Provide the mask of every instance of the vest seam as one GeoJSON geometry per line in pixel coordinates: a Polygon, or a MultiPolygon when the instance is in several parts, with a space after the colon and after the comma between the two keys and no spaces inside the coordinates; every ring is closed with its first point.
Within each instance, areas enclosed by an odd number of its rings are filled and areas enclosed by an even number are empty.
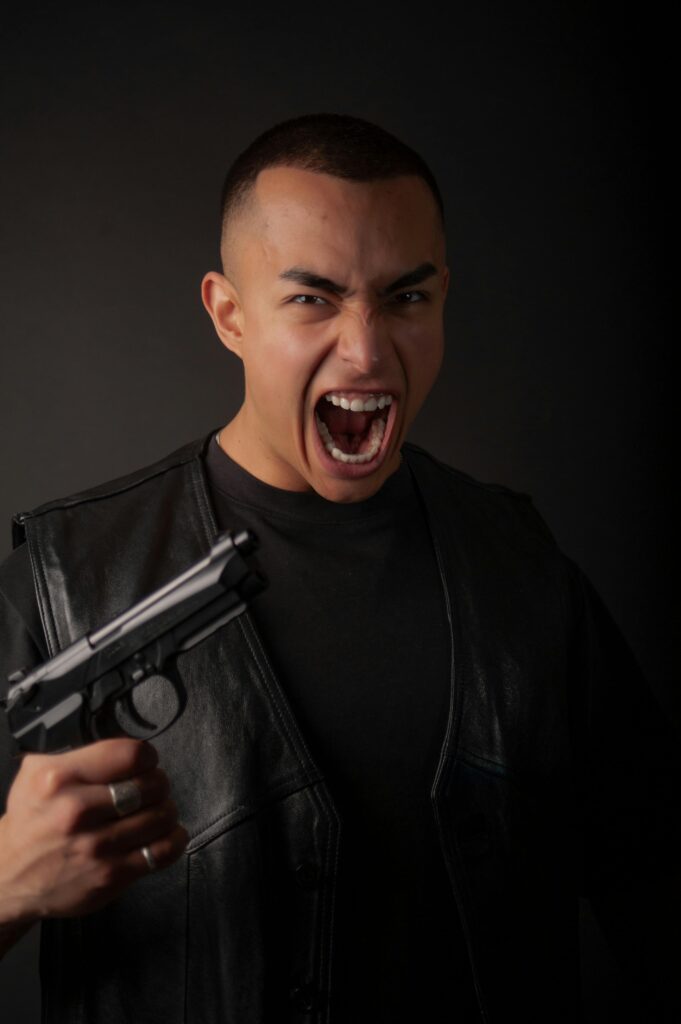
{"type": "Polygon", "coordinates": [[[130,480],[129,475],[118,480],[122,481],[115,487],[116,481],[112,481],[110,488],[101,493],[91,493],[98,490],[97,487],[55,500],[28,512],[18,513],[14,518],[22,526],[27,519],[37,518],[54,511],[66,510],[82,505],[103,500],[123,494],[164,474],[195,462],[200,457],[205,438],[201,438],[190,443],[191,449],[186,455],[167,464],[161,459],[161,465],[155,463],[145,469],[132,472],[134,479],[130,480]]]}
{"type": "MultiPolygon", "coordinates": [[[[310,798],[326,821],[326,837],[324,859],[330,870],[329,884],[322,888],[318,898],[319,912],[319,942],[312,947],[313,969],[315,948],[318,949],[318,978],[326,1000],[322,1018],[328,1023],[330,1015],[331,970],[333,965],[335,896],[340,841],[341,823],[333,801],[326,787],[325,779],[315,762],[284,694],[284,706],[279,706],[280,684],[247,610],[237,620],[265,689],[270,703],[302,769],[306,783],[284,795],[287,797],[307,789],[310,798]],[[322,800],[317,790],[320,785],[328,792],[326,801],[322,800]],[[298,742],[307,758],[307,762],[300,756],[298,742]],[[262,659],[264,670],[259,661],[258,652],[262,659]],[[328,957],[324,954],[328,944],[328,957]],[[331,850],[333,844],[333,862],[331,850]]],[[[201,515],[205,514],[201,497],[207,507],[207,514],[216,533],[217,527],[208,495],[205,465],[201,459],[194,459],[199,485],[196,490],[201,515]]],[[[264,808],[255,808],[252,816],[264,808]]],[[[229,496],[232,503],[240,504],[229,496]]]]}
{"type": "Polygon", "coordinates": [[[302,780],[299,773],[287,775],[276,787],[268,791],[267,795],[262,801],[252,805],[241,804],[228,813],[218,816],[210,821],[198,832],[190,837],[187,851],[189,855],[202,848],[210,842],[246,821],[256,817],[280,802],[307,789],[311,789],[324,782],[322,776],[311,780],[307,776],[302,780]],[[224,823],[225,827],[210,837],[205,837],[205,833],[220,823],[224,823]],[[199,841],[196,846],[191,845],[195,840],[199,841]]]}
{"type": "Polygon", "coordinates": [[[200,455],[195,454],[189,464],[191,472],[191,484],[198,508],[200,517],[208,542],[211,543],[217,532],[217,525],[209,501],[206,485],[206,478],[200,455]]]}
{"type": "Polygon", "coordinates": [[[237,621],[246,641],[254,662],[258,668],[260,677],[266,689],[270,702],[275,709],[277,717],[294,752],[298,761],[309,779],[313,777],[309,770],[309,765],[313,768],[315,774],[322,776],[308,748],[304,738],[298,729],[297,724],[293,719],[296,736],[290,726],[288,715],[283,712],[278,699],[279,695],[271,684],[274,679],[278,690],[278,684],[270,662],[252,622],[247,609],[242,615],[238,616],[237,621]],[[263,670],[256,652],[255,644],[267,672],[263,670]],[[307,761],[300,756],[299,744],[307,758],[307,761]],[[253,633],[253,642],[249,635],[249,631],[253,633]],[[244,623],[245,618],[248,628],[244,623]]]}
{"type": "MultiPolygon", "coordinates": [[[[342,825],[332,801],[329,801],[329,809],[335,820],[336,830],[334,844],[333,869],[330,883],[322,891],[322,899],[320,909],[321,920],[320,925],[321,934],[319,942],[320,951],[319,956],[319,968],[320,980],[325,979],[325,1010],[324,1017],[328,1023],[331,1013],[330,1004],[334,942],[334,926],[336,883],[338,875],[338,862],[342,825]],[[325,950],[324,935],[328,929],[328,965],[324,955],[325,950]],[[323,928],[328,915],[327,929],[323,928]]],[[[330,849],[332,841],[332,827],[330,825],[327,833],[327,855],[330,856],[330,849]]]]}
{"type": "Polygon", "coordinates": [[[310,777],[309,765],[313,768],[326,792],[328,800],[322,801],[314,786],[310,789],[310,796],[327,822],[325,860],[329,862],[332,833],[335,825],[333,874],[329,885],[322,890],[319,899],[319,979],[325,981],[325,1004],[324,1019],[328,1022],[330,1011],[330,996],[333,941],[333,923],[335,907],[335,894],[341,826],[339,817],[323,776],[313,758],[291,712],[292,722],[288,722],[288,702],[281,708],[275,688],[279,685],[263,646],[248,613],[244,612],[237,620],[247,643],[255,664],[260,670],[260,676],[266,688],[269,700],[306,776],[310,777]],[[263,660],[266,671],[262,670],[253,644],[247,630],[253,631],[253,639],[263,660]],[[292,725],[308,761],[302,759],[290,725],[292,725]],[[327,943],[329,948],[328,963],[324,953],[327,943]]]}
{"type": "Polygon", "coordinates": [[[42,626],[50,657],[54,656],[59,649],[59,640],[58,631],[50,597],[47,582],[43,550],[39,531],[31,531],[28,537],[28,550],[34,578],[34,588],[36,593],[42,626]]]}
{"type": "Polygon", "coordinates": [[[185,853],[183,856],[185,860],[185,927],[184,931],[185,937],[184,964],[184,988],[183,1011],[183,1022],[186,1024],[188,1011],[189,967],[189,951],[191,942],[190,929],[191,925],[190,906],[190,880],[191,876],[190,865],[190,857],[185,853]]]}
{"type": "Polygon", "coordinates": [[[505,496],[528,503],[532,503],[532,496],[525,492],[515,490],[502,484],[478,480],[474,477],[438,459],[429,452],[421,447],[412,443],[405,443],[402,448],[410,454],[414,454],[424,459],[447,475],[466,485],[492,494],[505,496]]]}
{"type": "Polygon", "coordinates": [[[472,978],[482,1022],[489,1020],[474,953],[473,933],[469,926],[468,899],[465,883],[465,874],[456,843],[446,834],[442,821],[441,808],[442,790],[446,784],[445,780],[457,758],[461,715],[462,699],[457,678],[457,650],[455,620],[455,608],[450,596],[447,574],[436,523],[438,511],[431,511],[426,502],[418,480],[418,472],[408,456],[406,462],[412,475],[434,548],[450,634],[451,656],[450,683],[450,713],[438,763],[430,794],[443,859],[459,914],[459,918],[467,949],[472,978]]]}

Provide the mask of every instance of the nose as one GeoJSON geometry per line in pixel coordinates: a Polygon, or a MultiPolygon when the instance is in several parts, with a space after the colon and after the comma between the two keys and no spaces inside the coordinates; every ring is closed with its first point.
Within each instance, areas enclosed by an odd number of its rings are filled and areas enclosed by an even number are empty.
{"type": "Polygon", "coordinates": [[[362,375],[370,375],[376,371],[383,359],[385,345],[384,330],[379,317],[357,311],[347,313],[339,332],[337,343],[337,352],[341,359],[362,375]]]}

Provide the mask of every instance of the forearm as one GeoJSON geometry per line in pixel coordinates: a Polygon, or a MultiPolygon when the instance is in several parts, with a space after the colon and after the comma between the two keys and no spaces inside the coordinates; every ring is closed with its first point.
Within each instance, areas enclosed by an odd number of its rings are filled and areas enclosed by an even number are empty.
{"type": "Polygon", "coordinates": [[[20,905],[16,897],[15,888],[3,869],[2,854],[7,848],[8,844],[3,833],[6,815],[0,817],[0,958],[25,935],[38,920],[38,915],[27,911],[26,907],[20,905]]]}
{"type": "Polygon", "coordinates": [[[36,921],[29,921],[27,922],[12,922],[4,923],[0,922],[0,960],[31,928],[36,921]]]}

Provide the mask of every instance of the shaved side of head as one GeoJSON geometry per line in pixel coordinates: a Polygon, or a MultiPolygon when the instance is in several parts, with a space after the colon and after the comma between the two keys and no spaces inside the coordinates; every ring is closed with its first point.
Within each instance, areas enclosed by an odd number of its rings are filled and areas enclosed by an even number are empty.
{"type": "Polygon", "coordinates": [[[238,267],[244,236],[254,230],[262,213],[256,194],[255,181],[241,194],[237,202],[232,205],[223,218],[221,231],[220,252],[223,274],[234,286],[238,288],[238,267]]]}

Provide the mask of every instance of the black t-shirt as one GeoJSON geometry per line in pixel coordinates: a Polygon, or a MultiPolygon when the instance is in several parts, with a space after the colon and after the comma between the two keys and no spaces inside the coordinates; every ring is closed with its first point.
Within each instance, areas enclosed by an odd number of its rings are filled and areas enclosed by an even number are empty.
{"type": "MultiPolygon", "coordinates": [[[[340,1024],[456,1020],[462,1024],[480,1020],[465,945],[434,822],[430,795],[448,717],[450,650],[441,584],[423,510],[405,463],[369,500],[347,504],[330,503],[315,493],[282,491],[259,481],[229,458],[212,440],[205,459],[210,490],[219,529],[251,527],[260,539],[258,557],[270,585],[252,604],[251,613],[273,667],[318,767],[324,774],[341,821],[333,976],[334,1019],[340,1024]]],[[[13,667],[34,664],[47,656],[37,605],[25,582],[31,571],[24,545],[0,566],[0,603],[9,634],[3,637],[3,662],[13,667]]]]}
{"type": "Polygon", "coordinates": [[[260,539],[258,557],[270,585],[253,603],[251,614],[317,766],[322,770],[341,819],[334,970],[334,1021],[351,1022],[480,1021],[459,920],[436,831],[430,795],[447,723],[450,688],[450,643],[440,578],[424,513],[406,464],[393,474],[375,496],[357,503],[333,504],[313,492],[286,492],[259,481],[234,462],[212,441],[207,452],[206,465],[219,528],[251,527],[260,539]]]}

